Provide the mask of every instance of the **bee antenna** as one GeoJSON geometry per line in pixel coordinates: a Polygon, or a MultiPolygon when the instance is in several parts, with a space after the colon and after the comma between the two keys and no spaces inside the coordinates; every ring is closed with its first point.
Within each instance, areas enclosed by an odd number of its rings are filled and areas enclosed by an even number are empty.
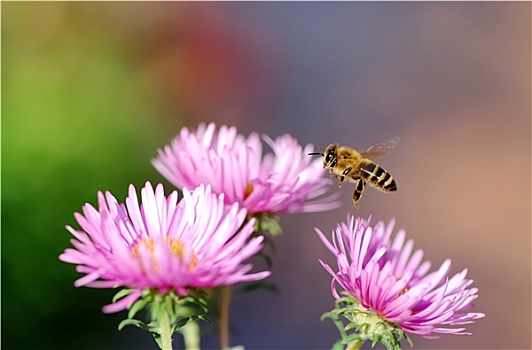
{"type": "Polygon", "coordinates": [[[322,153],[314,152],[312,153],[308,153],[308,155],[317,155],[324,156],[324,154],[322,153]]]}

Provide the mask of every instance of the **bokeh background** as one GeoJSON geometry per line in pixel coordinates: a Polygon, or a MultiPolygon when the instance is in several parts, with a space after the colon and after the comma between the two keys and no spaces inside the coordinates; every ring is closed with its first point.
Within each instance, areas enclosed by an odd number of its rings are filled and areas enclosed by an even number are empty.
{"type": "MultiPolygon", "coordinates": [[[[147,180],[169,184],[150,166],[150,160],[184,125],[193,127],[202,121],[236,125],[243,135],[255,131],[274,137],[289,132],[302,143],[325,147],[334,141],[362,149],[389,136],[401,136],[402,146],[378,162],[395,176],[399,191],[390,195],[367,189],[358,212],[351,205],[352,185],[342,188],[343,208],[328,213],[283,215],[281,221],[285,233],[279,240],[272,280],[279,288],[279,293],[261,292],[236,296],[232,303],[233,345],[245,345],[247,349],[326,349],[339,337],[331,321],[320,321],[320,315],[333,307],[329,277],[316,260],[334,261],[313,231],[314,226],[328,232],[349,213],[386,221],[394,217],[437,268],[448,256],[453,261],[453,274],[467,267],[480,292],[474,309],[487,315],[469,328],[473,336],[445,336],[439,340],[413,339],[416,349],[531,349],[531,6],[530,2],[355,3],[164,3],[3,2],[2,7],[2,349],[147,349],[156,347],[150,335],[132,326],[118,333],[117,325],[126,314],[104,315],[100,308],[111,301],[113,291],[74,287],[75,267],[58,261],[57,256],[70,244],[65,225],[76,225],[72,214],[87,202],[95,204],[97,190],[109,190],[123,200],[130,182],[140,187],[147,180]]],[[[204,348],[216,348],[217,336],[215,332],[203,338],[204,348]]]]}

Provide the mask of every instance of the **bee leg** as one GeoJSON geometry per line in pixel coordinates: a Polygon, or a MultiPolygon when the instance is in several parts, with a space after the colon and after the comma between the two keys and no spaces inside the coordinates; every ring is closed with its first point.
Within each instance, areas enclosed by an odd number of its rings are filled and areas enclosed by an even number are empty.
{"type": "Polygon", "coordinates": [[[360,179],[357,184],[355,189],[353,193],[353,203],[356,208],[359,209],[358,202],[359,201],[361,197],[365,187],[365,183],[363,179],[360,179]]]}
{"type": "Polygon", "coordinates": [[[339,176],[339,186],[341,189],[342,183],[345,179],[345,175],[346,177],[352,169],[353,168],[350,167],[346,168],[343,172],[341,176],[339,176]]]}

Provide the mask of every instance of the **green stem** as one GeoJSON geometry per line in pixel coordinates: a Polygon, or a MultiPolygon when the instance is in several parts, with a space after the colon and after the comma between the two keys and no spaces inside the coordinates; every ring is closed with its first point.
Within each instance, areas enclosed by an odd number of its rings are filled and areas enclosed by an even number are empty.
{"type": "Polygon", "coordinates": [[[223,349],[229,348],[229,308],[231,296],[231,286],[222,286],[220,289],[220,348],[223,349]]]}
{"type": "Polygon", "coordinates": [[[180,332],[182,333],[184,340],[185,345],[185,349],[190,350],[200,350],[200,331],[199,327],[197,323],[193,321],[191,321],[184,326],[180,328],[180,332]]]}
{"type": "Polygon", "coordinates": [[[357,339],[347,345],[346,350],[358,350],[363,345],[364,341],[362,340],[357,339]]]}
{"type": "Polygon", "coordinates": [[[168,312],[163,312],[159,321],[159,333],[161,337],[162,350],[172,350],[172,332],[170,324],[170,316],[168,312]]]}

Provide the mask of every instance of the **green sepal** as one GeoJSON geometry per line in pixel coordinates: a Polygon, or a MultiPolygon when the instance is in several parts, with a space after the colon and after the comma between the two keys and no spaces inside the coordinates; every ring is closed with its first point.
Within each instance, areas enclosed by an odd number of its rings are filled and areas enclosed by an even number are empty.
{"type": "MultiPolygon", "coordinates": [[[[199,319],[211,324],[211,321],[207,315],[210,295],[207,290],[190,289],[188,296],[180,296],[175,291],[171,290],[165,295],[158,294],[158,290],[145,289],[142,293],[140,298],[128,308],[128,317],[119,323],[119,330],[123,329],[125,326],[132,325],[148,331],[154,336],[155,340],[159,343],[159,326],[158,322],[164,314],[169,315],[172,332],[175,332],[188,323],[199,319]],[[149,305],[149,317],[153,321],[147,324],[139,320],[134,318],[137,313],[149,305]]],[[[117,293],[113,299],[115,302],[134,291],[133,289],[125,289],[117,293]]]]}
{"type": "Polygon", "coordinates": [[[149,300],[147,299],[139,299],[133,304],[131,306],[128,312],[128,319],[133,319],[133,318],[136,314],[138,312],[144,308],[149,302],[149,300]]]}
{"type": "Polygon", "coordinates": [[[277,236],[281,234],[282,234],[282,229],[279,222],[279,217],[275,215],[264,215],[259,218],[258,222],[259,230],[267,232],[273,236],[277,236]]]}
{"type": "Polygon", "coordinates": [[[331,319],[338,329],[342,338],[333,345],[333,350],[342,346],[347,346],[355,341],[361,344],[368,340],[372,340],[372,348],[380,341],[388,350],[394,350],[401,349],[401,340],[406,339],[410,346],[413,347],[412,341],[402,328],[383,319],[378,315],[363,307],[357,300],[350,296],[347,292],[343,292],[343,297],[335,301],[335,309],[325,313],[321,317],[322,322],[326,318],[331,319]],[[346,320],[347,324],[343,325],[346,320]]]}
{"type": "Polygon", "coordinates": [[[256,213],[248,217],[251,218],[255,218],[255,224],[254,231],[258,233],[263,233],[268,232],[272,237],[278,236],[282,234],[282,229],[280,223],[280,219],[277,215],[270,213],[256,213]]]}
{"type": "Polygon", "coordinates": [[[352,333],[341,339],[341,343],[344,345],[347,345],[351,343],[356,340],[361,341],[363,342],[364,340],[359,334],[355,333],[352,333]]]}
{"type": "Polygon", "coordinates": [[[251,237],[258,237],[262,236],[263,240],[263,248],[255,255],[264,259],[269,270],[273,267],[273,260],[272,256],[276,253],[276,248],[274,238],[282,233],[281,227],[279,223],[279,217],[276,215],[268,213],[257,213],[248,216],[247,221],[251,220],[253,217],[255,221],[254,231],[251,237]]]}

